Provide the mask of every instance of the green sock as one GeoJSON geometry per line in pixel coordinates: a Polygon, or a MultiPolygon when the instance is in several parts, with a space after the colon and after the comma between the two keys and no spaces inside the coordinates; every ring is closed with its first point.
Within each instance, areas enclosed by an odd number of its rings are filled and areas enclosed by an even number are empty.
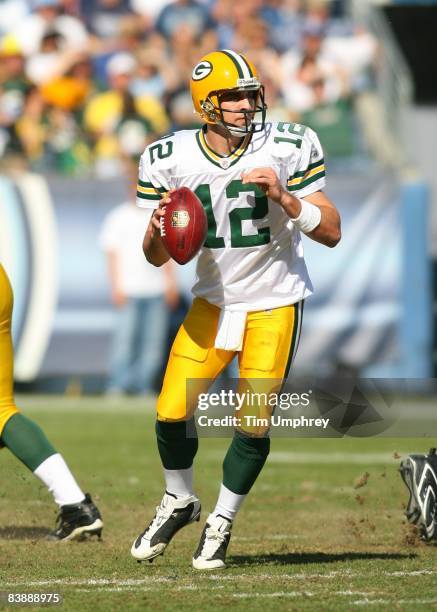
{"type": "Polygon", "coordinates": [[[52,446],[39,426],[21,413],[12,416],[7,422],[3,430],[1,437],[2,443],[20,460],[33,472],[44,461],[57,452],[52,446]]]}
{"type": "Polygon", "coordinates": [[[191,467],[198,448],[198,439],[195,435],[194,418],[189,421],[168,422],[156,420],[156,434],[158,449],[164,469],[173,470],[186,469],[191,467]],[[194,437],[187,437],[187,432],[194,437]]]}
{"type": "Polygon", "coordinates": [[[262,469],[269,453],[270,447],[270,438],[252,438],[236,432],[223,462],[223,484],[231,491],[240,495],[246,495],[250,490],[262,469]]]}

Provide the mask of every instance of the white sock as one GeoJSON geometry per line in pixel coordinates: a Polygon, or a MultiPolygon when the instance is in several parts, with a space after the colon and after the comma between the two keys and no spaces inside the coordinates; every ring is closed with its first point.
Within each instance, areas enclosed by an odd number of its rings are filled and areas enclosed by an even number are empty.
{"type": "Polygon", "coordinates": [[[84,500],[85,495],[81,490],[63,458],[58,452],[45,460],[32,472],[44,483],[52,494],[56,503],[60,506],[73,504],[77,504],[84,500]]]}
{"type": "Polygon", "coordinates": [[[216,515],[220,515],[232,521],[233,521],[241,505],[246,497],[246,495],[237,494],[231,491],[222,483],[221,486],[219,495],[216,506],[212,514],[216,515]]]}
{"type": "Polygon", "coordinates": [[[193,468],[192,466],[186,469],[172,470],[164,469],[164,475],[167,491],[179,497],[186,497],[194,494],[193,489],[193,468]]]}

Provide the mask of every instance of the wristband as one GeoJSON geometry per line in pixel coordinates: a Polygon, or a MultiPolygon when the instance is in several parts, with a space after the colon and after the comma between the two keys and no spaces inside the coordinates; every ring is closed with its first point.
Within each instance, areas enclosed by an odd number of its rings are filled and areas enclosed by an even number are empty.
{"type": "Polygon", "coordinates": [[[298,217],[291,220],[297,229],[301,231],[306,234],[312,231],[320,224],[321,220],[321,212],[319,208],[313,204],[303,199],[298,198],[301,204],[301,211],[298,217]]]}

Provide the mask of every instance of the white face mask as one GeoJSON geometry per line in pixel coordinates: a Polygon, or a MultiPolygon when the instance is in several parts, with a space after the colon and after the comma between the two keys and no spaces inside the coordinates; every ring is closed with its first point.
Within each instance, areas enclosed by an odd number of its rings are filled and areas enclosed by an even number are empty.
{"type": "Polygon", "coordinates": [[[250,122],[250,125],[246,127],[247,126],[241,127],[233,126],[229,124],[225,124],[222,122],[218,122],[221,126],[225,128],[232,136],[239,137],[243,137],[250,133],[252,130],[252,122],[250,122]]]}
{"type": "MultiPolygon", "coordinates": [[[[203,102],[201,106],[207,116],[214,120],[214,122],[224,128],[230,134],[235,137],[243,137],[250,133],[263,130],[265,123],[265,114],[267,107],[264,101],[264,91],[262,85],[260,88],[260,93],[255,108],[251,112],[252,116],[251,120],[246,117],[246,121],[244,126],[236,126],[219,118],[221,113],[225,112],[221,107],[220,100],[217,108],[210,98],[203,102]],[[261,113],[261,121],[254,123],[254,117],[257,113],[261,113]]],[[[242,112],[240,111],[228,111],[227,112],[242,112]]]]}

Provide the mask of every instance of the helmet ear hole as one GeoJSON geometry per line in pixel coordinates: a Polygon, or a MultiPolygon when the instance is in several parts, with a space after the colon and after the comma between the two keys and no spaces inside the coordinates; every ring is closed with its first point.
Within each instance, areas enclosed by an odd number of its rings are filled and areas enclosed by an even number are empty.
{"type": "Polygon", "coordinates": [[[200,105],[205,114],[210,121],[215,121],[217,118],[217,114],[216,109],[213,102],[209,99],[205,100],[203,100],[200,105]]]}

